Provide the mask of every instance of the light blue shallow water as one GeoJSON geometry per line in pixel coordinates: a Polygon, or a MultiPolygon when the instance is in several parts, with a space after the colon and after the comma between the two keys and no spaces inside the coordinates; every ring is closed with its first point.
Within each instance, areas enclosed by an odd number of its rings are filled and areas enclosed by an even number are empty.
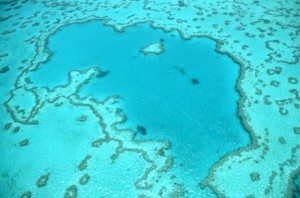
{"type": "Polygon", "coordinates": [[[104,77],[94,79],[80,90],[81,96],[91,95],[101,100],[109,95],[118,95],[122,97],[121,107],[128,118],[126,125],[134,128],[138,125],[144,126],[147,131],[146,135],[138,134],[138,138],[145,139],[162,139],[171,141],[171,151],[174,156],[174,171],[179,180],[186,184],[192,194],[199,190],[198,182],[205,177],[210,167],[221,157],[227,153],[249,144],[250,140],[237,115],[237,111],[239,96],[235,89],[239,68],[229,57],[219,54],[215,51],[215,43],[208,39],[202,38],[185,41],[175,32],[166,33],[161,30],[153,29],[146,24],[128,28],[122,33],[116,32],[110,27],[103,26],[99,21],[85,24],[76,24],[65,27],[59,32],[50,38],[49,47],[53,54],[49,62],[41,66],[40,70],[33,74],[33,81],[36,85],[52,87],[67,82],[67,75],[70,70],[77,70],[97,66],[110,73],[104,77]],[[162,40],[166,51],[159,55],[145,55],[139,50],[150,44],[162,40]],[[200,84],[193,84],[191,79],[197,79],[200,84]]]}

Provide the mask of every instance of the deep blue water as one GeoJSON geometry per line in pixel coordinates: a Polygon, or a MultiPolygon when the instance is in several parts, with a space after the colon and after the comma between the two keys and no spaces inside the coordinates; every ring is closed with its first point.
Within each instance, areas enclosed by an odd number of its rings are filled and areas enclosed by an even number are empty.
{"type": "Polygon", "coordinates": [[[197,183],[206,176],[210,167],[221,157],[227,153],[245,145],[249,144],[250,140],[237,115],[239,95],[235,89],[239,68],[230,58],[215,51],[215,42],[205,38],[197,38],[185,41],[176,32],[166,33],[159,29],[154,29],[146,24],[128,28],[122,33],[116,32],[110,27],[104,26],[98,21],[85,24],[76,24],[65,27],[59,32],[50,38],[49,47],[53,54],[50,61],[43,65],[33,76],[34,83],[40,86],[46,86],[53,87],[67,82],[67,75],[69,71],[98,66],[104,70],[109,71],[108,75],[102,78],[93,79],[89,84],[83,87],[80,93],[81,96],[92,95],[98,99],[102,99],[109,95],[118,95],[122,97],[121,107],[128,118],[127,126],[134,128],[138,125],[145,126],[146,134],[138,134],[138,138],[145,139],[159,139],[170,140],[172,145],[171,152],[175,156],[174,169],[177,177],[183,182],[192,186],[190,190],[199,189],[197,183]],[[158,41],[162,41],[166,51],[159,55],[145,55],[140,52],[141,48],[158,41]],[[193,84],[191,79],[197,79],[200,84],[193,84]]]}

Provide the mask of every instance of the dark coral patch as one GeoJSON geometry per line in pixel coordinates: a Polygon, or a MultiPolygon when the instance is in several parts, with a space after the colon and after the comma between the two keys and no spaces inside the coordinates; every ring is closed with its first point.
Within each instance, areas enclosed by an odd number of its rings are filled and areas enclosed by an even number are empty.
{"type": "Polygon", "coordinates": [[[259,181],[260,179],[260,174],[257,172],[254,172],[250,173],[251,182],[252,181],[259,181]]]}
{"type": "Polygon", "coordinates": [[[48,174],[43,175],[37,180],[36,185],[40,188],[46,186],[49,179],[50,173],[46,173],[48,174]]]}
{"type": "Polygon", "coordinates": [[[86,115],[82,115],[78,120],[80,122],[85,122],[87,120],[87,116],[86,115]]]}
{"type": "Polygon", "coordinates": [[[79,182],[81,185],[85,185],[89,182],[90,178],[90,177],[87,173],[85,174],[80,178],[79,182]]]}
{"type": "Polygon", "coordinates": [[[297,84],[298,83],[298,79],[294,77],[289,77],[288,80],[289,83],[292,84],[297,84]]]}
{"type": "Polygon", "coordinates": [[[143,126],[138,125],[137,128],[137,132],[143,135],[146,135],[147,133],[147,131],[145,127],[143,126]]]}
{"type": "Polygon", "coordinates": [[[280,83],[280,82],[274,80],[270,82],[270,85],[274,87],[279,87],[280,83]]]}
{"type": "Polygon", "coordinates": [[[5,130],[11,129],[9,128],[13,125],[12,124],[11,122],[7,123],[6,123],[3,128],[5,130]]]}
{"type": "Polygon", "coordinates": [[[13,133],[16,133],[20,131],[20,126],[18,126],[13,129],[13,133]]]}
{"type": "Polygon", "coordinates": [[[268,74],[269,75],[280,74],[282,72],[282,68],[280,67],[275,67],[271,69],[267,69],[266,71],[268,74]]]}
{"type": "Polygon", "coordinates": [[[295,134],[300,134],[300,127],[294,127],[293,130],[295,134]]]}
{"type": "Polygon", "coordinates": [[[111,72],[107,71],[101,71],[101,73],[99,73],[96,77],[98,78],[102,78],[109,74],[111,72]]]}
{"type": "Polygon", "coordinates": [[[9,71],[9,67],[7,66],[5,66],[0,69],[0,73],[5,73],[9,71]]]}
{"type": "Polygon", "coordinates": [[[29,145],[29,140],[27,139],[22,140],[20,143],[19,141],[19,146],[23,147],[29,145]]]}
{"type": "Polygon", "coordinates": [[[85,157],[78,166],[77,168],[82,171],[83,170],[87,168],[88,164],[88,160],[91,159],[92,156],[90,155],[86,155],[85,157]]]}
{"type": "Polygon", "coordinates": [[[78,192],[78,189],[76,185],[72,185],[68,187],[65,193],[64,198],[77,198],[78,194],[77,196],[78,192]]]}
{"type": "Polygon", "coordinates": [[[198,85],[200,83],[199,80],[194,78],[194,79],[191,80],[192,84],[194,85],[198,85]]]}
{"type": "Polygon", "coordinates": [[[278,141],[282,144],[286,144],[286,139],[285,141],[284,136],[283,138],[282,136],[278,138],[278,141]]]}
{"type": "Polygon", "coordinates": [[[29,191],[27,191],[23,193],[20,197],[21,198],[31,198],[31,192],[29,191]]]}

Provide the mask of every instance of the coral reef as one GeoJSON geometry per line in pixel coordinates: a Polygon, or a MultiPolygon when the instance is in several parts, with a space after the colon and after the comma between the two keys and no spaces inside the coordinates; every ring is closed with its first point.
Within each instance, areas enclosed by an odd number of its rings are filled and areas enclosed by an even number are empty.
{"type": "MultiPolygon", "coordinates": [[[[98,101],[91,97],[83,98],[77,97],[81,87],[95,77],[103,77],[108,74],[93,66],[87,70],[70,71],[67,84],[59,85],[53,88],[37,87],[29,78],[46,62],[50,60],[52,53],[48,47],[48,38],[64,26],[76,23],[80,24],[93,20],[100,20],[107,25],[122,33],[126,27],[147,22],[154,28],[160,28],[166,31],[178,31],[183,39],[206,37],[216,41],[216,50],[231,57],[241,68],[236,88],[240,93],[239,114],[252,139],[252,144],[225,156],[214,165],[204,181],[199,181],[202,188],[210,188],[218,197],[293,197],[294,175],[300,170],[300,128],[299,65],[300,50],[299,43],[299,1],[188,1],[91,1],[87,0],[83,1],[28,1],[1,1],[0,33],[1,41],[0,49],[1,73],[1,112],[7,111],[7,115],[1,115],[1,125],[4,131],[12,131],[13,134],[2,133],[3,137],[18,144],[22,133],[29,133],[28,127],[38,127],[42,111],[53,104],[59,109],[63,109],[65,104],[88,111],[88,119],[81,123],[85,124],[91,120],[97,120],[100,136],[90,141],[90,149],[100,149],[107,145],[117,145],[110,160],[116,163],[121,155],[135,155],[147,165],[142,174],[134,184],[139,196],[181,197],[185,195],[184,185],[176,182],[170,170],[172,159],[168,152],[168,143],[161,141],[136,141],[132,130],[117,129],[116,124],[124,122],[125,118],[114,108],[114,103],[118,103],[118,98],[109,96],[104,101],[98,101]],[[15,135],[19,139],[13,139],[15,135]]],[[[77,197],[80,192],[74,182],[78,182],[78,178],[71,179],[66,187],[65,197],[77,197]]],[[[18,196],[29,197],[39,191],[25,185],[22,189],[16,188],[18,196]]],[[[164,51],[160,42],[141,50],[147,53],[159,54],[164,51]]],[[[86,169],[88,160],[78,161],[73,168],[86,169]]],[[[39,183],[46,185],[48,180],[45,176],[39,183]]],[[[36,143],[30,141],[29,148],[36,143]]],[[[12,144],[4,144],[10,148],[12,144]]],[[[89,172],[90,178],[94,176],[89,172]]],[[[85,189],[90,185],[84,185],[85,189]]],[[[45,186],[41,190],[49,188],[45,186]]],[[[32,179],[31,184],[35,186],[32,179]]],[[[184,74],[184,70],[179,71],[184,74]]]]}

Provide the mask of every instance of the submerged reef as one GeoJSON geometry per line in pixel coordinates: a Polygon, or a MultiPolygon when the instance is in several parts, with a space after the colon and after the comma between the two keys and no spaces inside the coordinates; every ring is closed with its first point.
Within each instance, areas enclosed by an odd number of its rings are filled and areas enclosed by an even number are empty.
{"type": "Polygon", "coordinates": [[[36,184],[39,188],[44,187],[46,186],[50,176],[50,173],[46,173],[48,174],[43,175],[37,180],[36,184]]]}
{"type": "Polygon", "coordinates": [[[192,84],[196,85],[200,83],[198,79],[193,79],[191,80],[192,84]]]}
{"type": "Polygon", "coordinates": [[[77,198],[78,196],[77,197],[78,191],[78,189],[76,185],[70,185],[72,186],[68,187],[64,196],[64,198],[77,198]]]}
{"type": "Polygon", "coordinates": [[[5,66],[0,69],[0,73],[5,73],[9,71],[9,67],[7,66],[5,66]]]}
{"type": "Polygon", "coordinates": [[[89,182],[90,178],[90,177],[87,173],[85,174],[80,178],[79,182],[81,185],[85,185],[89,182]]]}
{"type": "MultiPolygon", "coordinates": [[[[124,172],[123,167],[118,165],[118,161],[125,162],[128,156],[140,165],[141,172],[130,185],[134,190],[130,192],[131,197],[180,197],[188,195],[183,184],[178,181],[172,171],[172,158],[168,150],[170,144],[166,141],[135,140],[134,130],[118,128],[119,124],[124,123],[126,118],[117,107],[119,97],[109,96],[99,101],[92,97],[81,98],[77,95],[81,87],[95,77],[103,77],[108,74],[97,67],[81,70],[70,71],[67,83],[59,85],[53,88],[39,87],[30,81],[30,77],[46,62],[51,60],[52,53],[48,47],[48,38],[63,26],[97,20],[121,32],[127,27],[146,22],[155,28],[160,28],[166,31],[178,31],[184,40],[200,37],[208,37],[216,42],[216,49],[219,53],[228,55],[240,65],[240,73],[236,88],[241,96],[238,113],[244,126],[250,134],[252,141],[250,145],[228,154],[211,167],[208,175],[205,180],[199,182],[199,188],[212,190],[217,197],[293,197],[295,187],[294,176],[300,172],[300,97],[299,92],[300,68],[299,5],[299,1],[188,1],[92,1],[86,0],[64,1],[42,1],[26,0],[24,1],[1,1],[0,35],[1,39],[0,56],[1,120],[1,139],[8,142],[1,142],[1,149],[6,152],[5,147],[12,149],[3,154],[1,172],[5,172],[8,166],[14,167],[9,157],[11,153],[18,155],[18,160],[23,163],[23,177],[12,171],[8,178],[1,176],[1,193],[7,197],[23,197],[40,196],[53,193],[58,197],[76,197],[91,185],[98,177],[97,163],[115,169],[119,173],[124,172]],[[57,112],[63,114],[67,111],[75,112],[81,110],[73,120],[82,125],[90,126],[90,132],[80,128],[82,133],[90,134],[94,131],[86,144],[76,144],[81,149],[80,158],[65,157],[64,162],[69,168],[61,170],[57,164],[42,163],[40,159],[47,159],[43,153],[50,151],[43,147],[44,139],[36,135],[42,133],[40,126],[46,127],[43,121],[52,120],[53,131],[58,131],[57,136],[61,136],[63,131],[75,140],[85,141],[75,130],[80,126],[73,123],[70,116],[59,118],[43,116],[57,112]],[[29,147],[42,152],[29,163],[38,165],[31,170],[23,156],[29,156],[29,147]],[[45,173],[45,168],[51,172],[51,182],[47,183],[49,175],[40,175],[45,173]],[[55,178],[61,186],[51,186],[55,178]],[[31,171],[38,175],[25,175],[31,171]],[[22,149],[13,147],[19,143],[22,149]],[[71,128],[75,134],[67,133],[71,128]],[[63,128],[53,128],[63,124],[63,128]],[[91,157],[82,159],[83,155],[91,157]],[[84,170],[88,175],[82,176],[84,170]]],[[[146,54],[150,53],[159,54],[165,51],[160,41],[141,50],[146,54]]],[[[68,136],[58,148],[62,150],[54,150],[55,156],[62,153],[70,140],[68,136]]],[[[64,153],[79,151],[72,147],[64,153]]],[[[207,197],[203,194],[198,197],[207,197]]]]}
{"type": "Polygon", "coordinates": [[[147,133],[147,131],[145,127],[143,126],[138,125],[137,128],[137,132],[143,135],[146,135],[147,133]]]}
{"type": "Polygon", "coordinates": [[[165,50],[164,46],[162,42],[156,42],[158,43],[154,43],[147,46],[141,49],[141,52],[146,55],[153,54],[158,55],[164,52],[165,50]]]}

